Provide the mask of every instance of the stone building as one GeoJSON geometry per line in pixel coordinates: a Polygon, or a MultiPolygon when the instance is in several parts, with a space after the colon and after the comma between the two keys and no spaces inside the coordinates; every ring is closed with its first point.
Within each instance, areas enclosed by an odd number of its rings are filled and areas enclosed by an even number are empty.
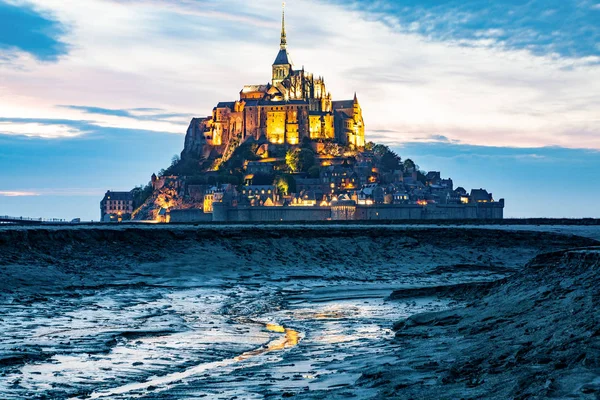
{"type": "Polygon", "coordinates": [[[101,215],[100,220],[109,222],[124,219],[128,219],[134,210],[134,200],[132,192],[121,192],[107,191],[103,199],[101,200],[100,205],[101,215]]]}
{"type": "Polygon", "coordinates": [[[323,77],[318,77],[302,69],[296,70],[287,49],[287,41],[284,12],[282,19],[280,49],[272,66],[271,81],[266,84],[245,85],[240,92],[238,100],[218,103],[209,117],[193,119],[186,139],[186,148],[194,153],[223,155],[229,153],[229,149],[248,139],[265,140],[274,144],[298,145],[304,140],[329,140],[357,149],[363,149],[365,144],[365,126],[360,105],[356,93],[353,100],[333,101],[332,96],[328,91],[323,77]]]}

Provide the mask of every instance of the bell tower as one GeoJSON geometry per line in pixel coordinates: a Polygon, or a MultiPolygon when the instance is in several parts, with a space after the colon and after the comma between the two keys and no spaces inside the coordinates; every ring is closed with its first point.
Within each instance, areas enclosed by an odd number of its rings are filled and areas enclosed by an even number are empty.
{"type": "Polygon", "coordinates": [[[285,2],[283,2],[282,21],[282,26],[280,44],[280,50],[272,67],[272,85],[275,86],[280,83],[285,79],[289,77],[293,66],[291,59],[287,51],[287,40],[285,28],[285,2]]]}

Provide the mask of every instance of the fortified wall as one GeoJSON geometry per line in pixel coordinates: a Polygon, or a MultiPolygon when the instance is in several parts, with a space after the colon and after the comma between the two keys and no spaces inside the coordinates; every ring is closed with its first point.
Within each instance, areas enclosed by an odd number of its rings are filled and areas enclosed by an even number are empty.
{"type": "Polygon", "coordinates": [[[212,222],[253,222],[300,221],[353,220],[483,220],[503,220],[504,200],[492,203],[465,204],[457,205],[430,205],[426,206],[414,205],[384,205],[366,206],[351,204],[340,204],[328,207],[309,206],[305,207],[232,207],[222,203],[213,203],[213,214],[205,214],[200,210],[171,210],[170,222],[175,223],[212,222]]]}

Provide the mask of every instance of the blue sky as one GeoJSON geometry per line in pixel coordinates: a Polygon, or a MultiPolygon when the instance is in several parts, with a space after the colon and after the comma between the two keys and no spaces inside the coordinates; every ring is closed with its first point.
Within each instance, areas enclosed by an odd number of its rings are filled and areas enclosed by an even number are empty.
{"type": "MultiPolygon", "coordinates": [[[[600,184],[600,1],[589,0],[391,1],[291,0],[287,2],[288,44],[295,65],[324,76],[334,99],[351,98],[356,90],[364,110],[369,139],[391,145],[403,158],[413,158],[425,170],[438,170],[466,189],[484,187],[506,201],[506,217],[600,217],[600,184]]],[[[280,4],[279,0],[231,1],[230,8],[215,0],[62,0],[0,0],[0,214],[69,218],[97,219],[100,198],[106,190],[125,190],[148,181],[150,174],[168,165],[172,156],[181,151],[185,131],[191,117],[208,115],[216,102],[235,99],[242,85],[267,82],[278,47],[280,4]]]]}

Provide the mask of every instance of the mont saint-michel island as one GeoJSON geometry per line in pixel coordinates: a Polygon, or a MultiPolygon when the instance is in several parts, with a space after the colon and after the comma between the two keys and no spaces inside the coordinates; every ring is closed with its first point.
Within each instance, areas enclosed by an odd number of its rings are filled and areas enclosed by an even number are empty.
{"type": "Polygon", "coordinates": [[[600,23],[600,0],[470,1],[442,0],[291,0],[281,8],[280,0],[168,0],[0,0],[0,400],[543,400],[600,400],[600,151],[600,23]]]}
{"type": "Polygon", "coordinates": [[[117,222],[128,220],[189,223],[194,222],[372,220],[497,220],[503,218],[504,199],[496,200],[492,193],[482,188],[465,189],[438,171],[423,171],[412,159],[403,159],[386,144],[376,144],[365,138],[366,124],[357,93],[344,100],[336,100],[326,87],[325,78],[295,67],[288,49],[284,10],[282,17],[280,45],[271,70],[271,79],[267,83],[243,85],[236,100],[218,102],[209,117],[193,118],[187,131],[183,152],[173,158],[171,165],[152,176],[149,185],[137,187],[130,191],[107,191],[100,203],[100,221],[117,222]]]}

